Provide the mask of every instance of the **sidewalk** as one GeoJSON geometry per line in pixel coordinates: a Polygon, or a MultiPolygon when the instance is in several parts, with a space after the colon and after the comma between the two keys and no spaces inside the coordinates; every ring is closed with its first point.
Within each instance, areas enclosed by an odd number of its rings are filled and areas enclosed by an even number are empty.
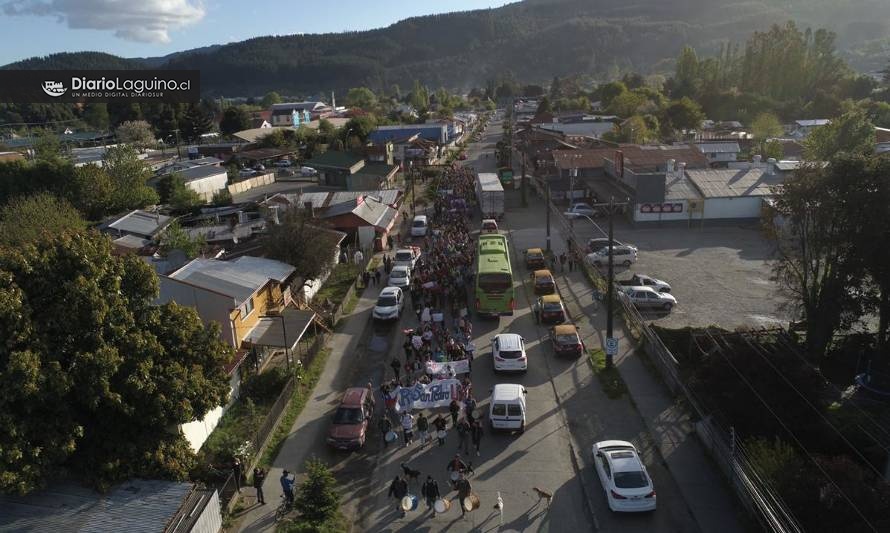
{"type": "MultiPolygon", "coordinates": [[[[724,533],[742,532],[744,521],[738,503],[694,434],[694,425],[685,409],[677,403],[663,384],[634,352],[636,347],[632,339],[625,336],[623,321],[616,318],[614,334],[619,341],[619,351],[615,359],[615,364],[628,388],[631,397],[679,489],[691,513],[703,532],[720,531],[724,533]]],[[[606,318],[604,304],[600,303],[596,313],[585,313],[582,309],[590,307],[593,299],[592,290],[583,273],[577,270],[573,272],[556,272],[563,299],[569,312],[581,328],[582,335],[588,346],[601,346],[605,338],[606,318]]]]}
{"type": "Polygon", "coordinates": [[[291,428],[267,475],[263,488],[267,504],[262,506],[256,505],[253,487],[242,488],[242,500],[249,509],[238,517],[234,530],[249,532],[274,531],[275,527],[274,515],[282,494],[279,479],[284,469],[298,473],[297,481],[299,485],[303,464],[324,440],[331,416],[343,391],[348,384],[355,361],[351,359],[355,354],[368,324],[380,287],[372,286],[361,291],[355,309],[336,329],[327,346],[331,352],[310,399],[291,428]]]}

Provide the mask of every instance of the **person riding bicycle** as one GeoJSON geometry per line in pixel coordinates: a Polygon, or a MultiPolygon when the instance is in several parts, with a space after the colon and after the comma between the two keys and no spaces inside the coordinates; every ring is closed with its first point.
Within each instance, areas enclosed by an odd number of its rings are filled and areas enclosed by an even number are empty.
{"type": "Polygon", "coordinates": [[[291,476],[290,471],[284,470],[280,478],[280,482],[282,487],[283,493],[288,505],[294,505],[294,494],[293,489],[295,481],[295,474],[291,476]]]}

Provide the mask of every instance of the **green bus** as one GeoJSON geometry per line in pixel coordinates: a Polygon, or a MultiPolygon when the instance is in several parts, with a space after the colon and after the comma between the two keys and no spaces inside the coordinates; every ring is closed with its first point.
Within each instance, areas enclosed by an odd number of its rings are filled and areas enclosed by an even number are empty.
{"type": "Polygon", "coordinates": [[[475,281],[475,299],[477,312],[482,315],[513,315],[515,304],[513,278],[506,235],[497,234],[484,234],[479,236],[477,252],[477,265],[475,281]]]}
{"type": "Polygon", "coordinates": [[[511,188],[513,184],[514,175],[511,167],[502,167],[498,169],[497,173],[502,185],[506,188],[511,188]]]}

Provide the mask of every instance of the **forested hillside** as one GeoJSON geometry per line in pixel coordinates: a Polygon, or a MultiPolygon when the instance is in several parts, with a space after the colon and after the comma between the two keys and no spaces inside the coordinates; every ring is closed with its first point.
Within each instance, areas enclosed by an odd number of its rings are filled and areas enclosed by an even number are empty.
{"type": "Polygon", "coordinates": [[[415,79],[434,87],[468,88],[505,75],[528,81],[546,81],[557,75],[581,74],[603,79],[626,71],[663,72],[673,70],[672,60],[687,43],[703,53],[717,53],[725,41],[742,42],[753,32],[790,19],[800,27],[823,27],[837,32],[841,55],[859,70],[875,70],[884,66],[890,45],[890,2],[883,0],[557,0],[528,0],[499,8],[412,18],[378,30],[337,34],[270,36],[158,58],[125,60],[102,54],[62,54],[15,63],[12,68],[120,67],[131,63],[156,66],[160,63],[169,68],[201,69],[203,90],[214,95],[258,95],[270,90],[293,94],[345,89],[359,85],[385,89],[396,83],[406,88],[415,79]]]}

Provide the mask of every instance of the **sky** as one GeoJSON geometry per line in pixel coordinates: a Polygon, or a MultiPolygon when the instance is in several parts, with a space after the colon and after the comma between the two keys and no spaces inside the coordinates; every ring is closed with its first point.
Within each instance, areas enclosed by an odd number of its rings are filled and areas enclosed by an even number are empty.
{"type": "Polygon", "coordinates": [[[433,2],[428,0],[92,0],[0,0],[0,33],[3,45],[0,49],[0,65],[31,57],[66,51],[101,51],[125,57],[151,57],[213,44],[223,44],[258,36],[349,31],[383,27],[408,17],[435,13],[496,7],[510,2],[506,0],[450,0],[433,2]]]}

